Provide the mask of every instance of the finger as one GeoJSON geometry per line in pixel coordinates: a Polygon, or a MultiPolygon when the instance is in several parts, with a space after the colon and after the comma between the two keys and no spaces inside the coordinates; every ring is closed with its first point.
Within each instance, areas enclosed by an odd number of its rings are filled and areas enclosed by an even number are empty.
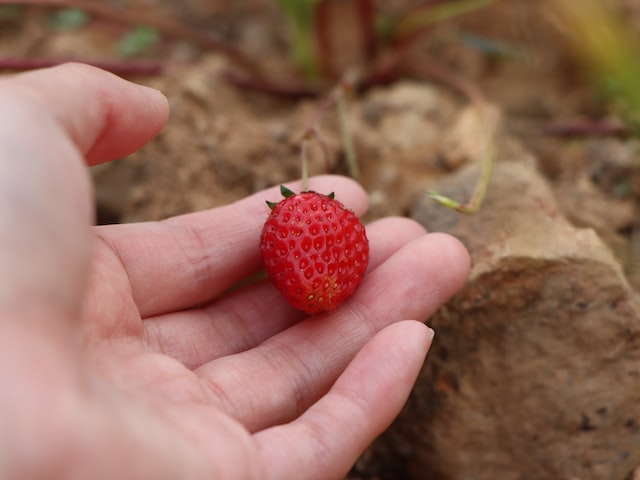
{"type": "Polygon", "coordinates": [[[17,94],[22,102],[30,102],[41,118],[49,117],[64,130],[64,134],[71,139],[90,164],[96,164],[125,156],[139,149],[157,134],[165,126],[168,116],[168,100],[156,90],[129,82],[108,72],[84,64],[70,63],[56,67],[35,71],[12,77],[2,83],[2,89],[10,95],[17,94]]]}
{"type": "Polygon", "coordinates": [[[362,285],[350,299],[336,311],[314,316],[278,334],[249,351],[215,360],[195,370],[220,396],[223,408],[253,431],[261,429],[273,423],[283,423],[297,417],[330,386],[358,350],[378,331],[388,325],[405,318],[426,319],[463,285],[469,270],[469,257],[463,246],[454,238],[444,234],[428,234],[408,244],[364,278],[362,285]]]}
{"type": "Polygon", "coordinates": [[[82,156],[84,152],[103,151],[110,142],[113,153],[122,154],[149,139],[140,137],[142,131],[149,134],[149,127],[141,127],[158,108],[149,91],[135,86],[97,69],[74,64],[7,78],[0,81],[0,103],[3,113],[0,119],[0,259],[0,310],[45,304],[63,311],[59,318],[71,318],[80,308],[80,300],[86,284],[90,251],[89,227],[93,217],[91,186],[82,156]],[[137,113],[126,114],[127,108],[137,113]]]}
{"type": "MultiPolygon", "coordinates": [[[[272,188],[224,207],[175,217],[162,222],[100,227],[95,231],[118,255],[130,279],[133,295],[142,317],[153,316],[190,307],[211,300],[247,276],[260,268],[259,239],[262,226],[268,215],[269,209],[264,200],[276,200],[281,196],[277,188],[272,188]]],[[[367,199],[366,194],[358,184],[348,178],[337,176],[323,176],[309,179],[311,187],[318,191],[335,191],[336,197],[358,215],[366,211],[367,199]]],[[[293,183],[292,188],[299,191],[300,183],[293,183]]]]}
{"type": "Polygon", "coordinates": [[[403,321],[382,329],[357,355],[327,394],[292,423],[269,428],[254,435],[261,448],[261,456],[269,466],[267,478],[286,480],[303,477],[309,479],[343,478],[362,452],[395,418],[406,401],[422,365],[434,333],[421,323],[414,321],[403,321]]]}
{"type": "MultiPolygon", "coordinates": [[[[168,314],[144,322],[146,341],[151,347],[181,361],[190,368],[194,368],[214,359],[253,348],[278,332],[301,320],[306,315],[291,308],[280,292],[269,282],[265,281],[231,294],[203,308],[168,314]]],[[[369,241],[371,255],[369,271],[373,270],[385,260],[407,243],[425,234],[424,228],[414,221],[404,218],[388,218],[374,222],[366,227],[369,241]]]]}

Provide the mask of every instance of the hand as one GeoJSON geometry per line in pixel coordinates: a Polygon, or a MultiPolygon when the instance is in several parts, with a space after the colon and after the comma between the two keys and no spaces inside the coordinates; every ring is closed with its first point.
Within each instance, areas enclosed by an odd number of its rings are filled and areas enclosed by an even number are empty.
{"type": "MultiPolygon", "coordinates": [[[[264,191],[226,207],[175,217],[162,222],[92,227],[93,200],[85,162],[91,165],[127,155],[142,146],[164,126],[168,114],[167,101],[158,93],[90,67],[72,64],[0,80],[0,394],[0,478],[118,478],[325,479],[342,477],[369,443],[388,426],[405,402],[430,345],[432,332],[420,322],[405,319],[425,319],[463,285],[469,266],[467,253],[455,239],[441,234],[427,234],[409,219],[393,218],[376,221],[367,227],[372,256],[369,270],[356,294],[336,311],[308,318],[292,309],[266,280],[228,292],[233,285],[260,269],[258,246],[260,228],[268,212],[264,200],[278,198],[276,189],[264,191]]],[[[353,182],[340,176],[313,177],[309,184],[318,191],[335,191],[338,198],[361,215],[366,206],[366,194],[353,182]]]]}

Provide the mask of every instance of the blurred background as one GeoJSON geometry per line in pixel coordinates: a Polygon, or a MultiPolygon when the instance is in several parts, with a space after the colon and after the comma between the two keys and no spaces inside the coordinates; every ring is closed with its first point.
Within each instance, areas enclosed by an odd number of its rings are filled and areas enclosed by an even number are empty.
{"type": "Polygon", "coordinates": [[[129,157],[94,168],[98,223],[149,221],[229,203],[251,193],[299,178],[301,138],[311,133],[310,174],[333,173],[355,176],[369,192],[370,206],[366,222],[387,215],[411,216],[432,231],[446,231],[459,237],[471,251],[474,266],[467,287],[428,322],[437,330],[436,341],[414,392],[400,418],[359,460],[350,479],[640,479],[640,446],[640,321],[637,290],[640,286],[640,246],[638,201],[640,197],[640,2],[632,0],[433,0],[429,1],[317,0],[149,0],[100,2],[32,0],[0,3],[0,76],[74,60],[89,63],[165,92],[171,104],[171,118],[165,130],[145,148],[129,157]],[[461,214],[432,201],[434,191],[450,201],[448,205],[477,213],[461,214]]]}

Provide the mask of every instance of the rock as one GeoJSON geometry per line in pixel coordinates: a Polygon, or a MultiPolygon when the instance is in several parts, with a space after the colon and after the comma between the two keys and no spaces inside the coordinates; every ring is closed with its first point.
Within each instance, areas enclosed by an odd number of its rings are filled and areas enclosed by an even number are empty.
{"type": "Polygon", "coordinates": [[[632,280],[630,275],[635,272],[636,256],[636,251],[630,240],[629,236],[617,232],[630,232],[634,226],[636,215],[635,201],[630,197],[623,199],[606,194],[590,180],[586,171],[578,171],[570,178],[564,178],[557,181],[553,186],[559,209],[574,226],[592,228],[613,252],[617,259],[621,263],[632,286],[636,288],[637,282],[632,280]]]}
{"type": "Polygon", "coordinates": [[[388,87],[375,89],[367,95],[351,119],[356,143],[376,146],[381,157],[392,158],[398,163],[420,167],[437,167],[439,149],[441,141],[443,120],[451,121],[450,117],[454,115],[446,98],[439,98],[437,89],[426,84],[406,81],[408,82],[399,82],[392,87],[388,87]]]}
{"type": "MultiPolygon", "coordinates": [[[[478,215],[469,216],[453,213],[423,197],[414,208],[414,216],[432,231],[446,231],[459,237],[471,251],[473,265],[469,281],[462,291],[428,322],[436,331],[435,341],[415,389],[400,417],[374,447],[382,454],[392,452],[394,458],[386,460],[397,469],[393,478],[443,480],[472,479],[477,480],[562,479],[623,480],[640,461],[640,323],[638,299],[610,251],[592,229],[576,229],[561,215],[550,189],[530,163],[522,162],[497,163],[487,198],[478,215]]],[[[480,170],[473,164],[436,188],[438,192],[464,200],[470,195],[480,170]]]]}
{"type": "Polygon", "coordinates": [[[632,227],[635,217],[635,205],[632,198],[620,199],[604,193],[592,183],[585,172],[567,180],[559,180],[554,186],[555,195],[560,209],[575,226],[592,228],[599,233],[623,231],[632,227]]]}

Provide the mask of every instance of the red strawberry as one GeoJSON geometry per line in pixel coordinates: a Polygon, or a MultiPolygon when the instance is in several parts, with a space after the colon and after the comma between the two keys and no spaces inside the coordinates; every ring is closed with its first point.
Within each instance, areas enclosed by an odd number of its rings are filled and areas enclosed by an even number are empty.
{"type": "Polygon", "coordinates": [[[261,254],[269,276],[291,305],[309,314],[333,309],[343,303],[355,290],[364,276],[369,260],[369,247],[365,229],[355,214],[334,198],[333,194],[325,195],[310,191],[296,194],[282,185],[281,192],[285,199],[276,204],[267,201],[272,210],[263,228],[260,243],[261,254]]]}

